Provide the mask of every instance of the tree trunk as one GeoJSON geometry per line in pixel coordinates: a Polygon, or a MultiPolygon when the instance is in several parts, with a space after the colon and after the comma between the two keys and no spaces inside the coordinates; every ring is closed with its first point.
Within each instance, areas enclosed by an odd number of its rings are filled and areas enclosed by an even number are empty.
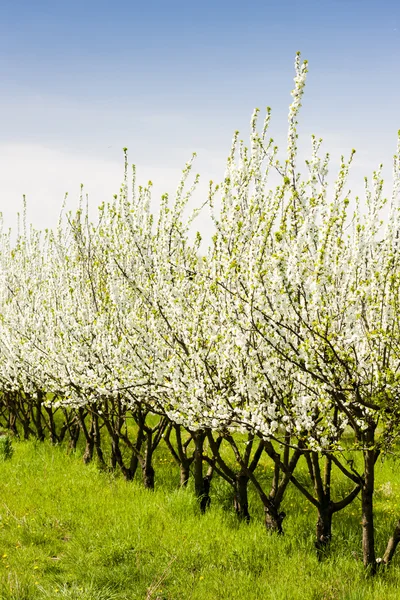
{"type": "Polygon", "coordinates": [[[153,491],[154,489],[154,485],[155,473],[154,469],[151,464],[147,464],[147,460],[146,462],[145,460],[142,466],[143,481],[145,489],[147,489],[153,491]]]}
{"type": "Polygon", "coordinates": [[[102,467],[106,466],[103,453],[101,446],[101,440],[99,424],[98,419],[98,415],[94,413],[93,418],[93,430],[94,446],[96,450],[98,460],[102,467]]]}
{"type": "Polygon", "coordinates": [[[16,416],[14,413],[10,413],[8,422],[8,426],[7,428],[17,437],[19,436],[18,431],[16,422],[17,422],[16,416]]]}
{"type": "MultiPolygon", "coordinates": [[[[267,530],[283,534],[282,523],[286,515],[283,512],[279,513],[280,500],[277,497],[279,487],[281,471],[280,464],[280,458],[278,454],[276,454],[279,462],[275,462],[274,469],[274,473],[271,490],[269,495],[270,507],[264,506],[265,514],[265,523],[267,530]]],[[[281,496],[283,496],[283,491],[281,496]]]]}
{"type": "Polygon", "coordinates": [[[57,444],[59,440],[57,435],[55,422],[54,420],[54,416],[52,407],[49,407],[45,406],[44,408],[48,415],[49,419],[49,424],[50,440],[53,445],[57,444]]]}
{"type": "Polygon", "coordinates": [[[267,531],[271,532],[275,532],[283,536],[283,529],[282,524],[286,514],[285,512],[278,512],[279,508],[272,507],[268,507],[264,505],[265,519],[265,524],[267,531]]]}
{"type": "Polygon", "coordinates": [[[42,402],[43,396],[42,392],[37,392],[37,399],[35,403],[35,408],[32,407],[32,414],[37,433],[37,437],[40,442],[44,441],[45,435],[42,424],[42,402]]]}
{"type": "Polygon", "coordinates": [[[30,436],[30,433],[31,431],[29,426],[30,422],[29,420],[24,419],[23,422],[24,440],[28,440],[30,436]]]}
{"type": "Polygon", "coordinates": [[[366,447],[364,451],[364,480],[362,488],[362,521],[363,533],[362,537],[363,559],[364,565],[370,572],[373,576],[376,572],[376,564],[374,537],[373,504],[374,482],[375,448],[374,450],[374,428],[370,427],[367,431],[364,438],[364,443],[366,447]]]}
{"type": "Polygon", "coordinates": [[[329,502],[329,505],[320,507],[318,511],[318,516],[316,528],[316,539],[315,546],[317,550],[317,555],[318,561],[322,559],[326,550],[327,550],[332,538],[332,520],[333,512],[332,508],[329,502]]]}
{"type": "Polygon", "coordinates": [[[190,465],[189,461],[185,461],[180,464],[180,486],[183,487],[187,487],[190,475],[190,465]]]}
{"type": "Polygon", "coordinates": [[[80,408],[78,413],[79,417],[79,421],[80,427],[84,434],[86,440],[86,444],[85,451],[83,457],[83,461],[85,464],[90,463],[93,457],[94,443],[92,429],[92,420],[89,429],[88,429],[85,422],[85,414],[82,408],[80,408]]]}
{"type": "MultiPolygon", "coordinates": [[[[114,431],[111,443],[111,458],[110,456],[111,463],[111,467],[114,471],[117,465],[119,465],[124,476],[126,479],[126,469],[124,469],[124,465],[120,448],[118,435],[114,431]]],[[[93,438],[94,440],[94,435],[93,438]]]]}
{"type": "Polygon", "coordinates": [[[203,432],[200,431],[193,434],[195,444],[194,459],[194,483],[196,496],[199,498],[204,494],[203,467],[203,446],[205,437],[203,432]]]}
{"type": "Polygon", "coordinates": [[[203,449],[206,432],[202,431],[198,431],[193,434],[194,444],[195,442],[194,461],[194,480],[196,497],[200,500],[200,512],[204,513],[211,502],[209,494],[211,477],[203,477],[203,449]]]}
{"type": "Polygon", "coordinates": [[[248,509],[248,485],[249,477],[242,473],[239,473],[236,478],[235,484],[234,501],[234,508],[239,519],[250,523],[250,515],[248,509]]]}
{"type": "Polygon", "coordinates": [[[85,451],[83,456],[83,460],[84,464],[87,464],[91,462],[93,457],[94,442],[93,439],[87,439],[86,444],[85,451]]]}
{"type": "Polygon", "coordinates": [[[69,449],[73,451],[76,449],[78,441],[80,434],[80,428],[78,423],[76,424],[72,424],[70,428],[70,434],[69,449]]]}
{"type": "Polygon", "coordinates": [[[154,483],[155,473],[154,469],[152,465],[153,447],[153,434],[151,430],[148,430],[146,434],[146,446],[144,459],[142,462],[142,470],[144,486],[145,488],[150,490],[154,490],[154,483]]]}
{"type": "Polygon", "coordinates": [[[203,493],[200,499],[200,509],[202,513],[205,513],[207,508],[209,508],[209,507],[211,503],[211,499],[209,494],[210,490],[212,475],[213,474],[207,474],[203,479],[203,493]]]}
{"type": "Polygon", "coordinates": [[[400,520],[399,520],[391,537],[389,540],[382,562],[385,565],[389,565],[393,557],[397,547],[400,542],[400,520]]]}
{"type": "Polygon", "coordinates": [[[133,480],[135,476],[139,463],[139,459],[138,457],[140,453],[144,439],[144,434],[142,424],[138,424],[138,429],[137,438],[134,447],[135,448],[132,452],[130,462],[129,469],[130,475],[130,479],[133,480]]]}

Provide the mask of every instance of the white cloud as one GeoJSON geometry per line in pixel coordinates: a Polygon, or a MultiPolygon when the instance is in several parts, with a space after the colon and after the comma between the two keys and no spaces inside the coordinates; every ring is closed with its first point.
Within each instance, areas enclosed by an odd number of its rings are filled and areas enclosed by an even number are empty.
{"type": "MultiPolygon", "coordinates": [[[[80,152],[71,152],[32,143],[2,143],[0,147],[0,210],[3,214],[6,227],[16,228],[16,213],[22,209],[22,195],[26,194],[28,213],[28,222],[39,228],[52,227],[56,224],[66,191],[68,195],[67,209],[76,209],[79,200],[80,184],[84,183],[84,194],[88,193],[92,216],[99,204],[112,198],[113,194],[118,193],[123,177],[123,154],[118,150],[120,159],[90,156],[80,152]]],[[[208,194],[210,178],[215,182],[221,182],[224,176],[226,157],[229,151],[229,146],[220,152],[216,149],[198,148],[192,174],[200,173],[200,184],[190,204],[192,208],[203,203],[208,194]]],[[[146,185],[149,180],[153,181],[152,195],[154,212],[156,212],[161,195],[166,192],[172,197],[178,185],[184,163],[171,167],[152,166],[135,161],[137,170],[137,184],[146,185]]],[[[390,196],[391,188],[392,152],[376,161],[370,158],[367,148],[356,153],[345,190],[351,189],[353,199],[357,194],[364,199],[363,178],[366,174],[369,179],[381,160],[384,164],[385,194],[390,196]]],[[[338,134],[325,135],[320,151],[321,158],[328,150],[331,156],[330,171],[328,178],[330,189],[337,176],[341,153],[347,159],[351,149],[338,134]]],[[[195,223],[206,241],[210,239],[212,224],[206,207],[195,223]]],[[[307,171],[303,160],[311,156],[311,144],[302,136],[298,159],[298,167],[304,176],[307,171]]],[[[273,188],[280,183],[280,176],[273,169],[270,184],[273,188]]],[[[279,149],[278,158],[284,160],[284,144],[278,142],[279,149]]],[[[191,157],[191,151],[184,151],[185,161],[191,157]]],[[[154,155],[154,162],[159,164],[159,160],[154,155]]],[[[158,147],[157,152],[166,150],[158,147]]]]}
{"type": "MultiPolygon", "coordinates": [[[[113,194],[118,193],[123,179],[123,156],[119,162],[114,160],[69,153],[36,144],[0,144],[0,209],[4,216],[5,224],[10,225],[15,222],[16,212],[22,209],[22,195],[26,195],[28,210],[28,220],[38,227],[52,226],[56,223],[63,201],[65,193],[69,192],[67,206],[72,209],[77,206],[80,192],[80,184],[84,183],[84,194],[89,194],[89,203],[92,208],[104,201],[110,200],[113,194]]],[[[152,179],[155,198],[165,191],[171,193],[176,189],[181,173],[180,168],[165,168],[137,165],[137,182],[143,185],[152,179]]]]}

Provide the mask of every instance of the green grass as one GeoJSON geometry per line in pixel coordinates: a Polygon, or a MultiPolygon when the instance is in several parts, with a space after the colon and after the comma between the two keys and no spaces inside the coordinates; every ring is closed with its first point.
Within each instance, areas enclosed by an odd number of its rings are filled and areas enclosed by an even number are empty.
{"type": "MultiPolygon", "coordinates": [[[[398,556],[389,570],[372,580],[365,578],[361,560],[360,504],[358,499],[334,520],[334,538],[330,557],[318,564],[314,550],[315,511],[293,488],[289,488],[284,507],[288,515],[285,521],[285,536],[267,535],[262,523],[262,506],[252,490],[250,496],[251,525],[239,524],[231,510],[230,490],[222,481],[213,481],[211,510],[204,516],[200,515],[191,486],[186,490],[176,490],[179,477],[175,464],[170,462],[168,451],[161,448],[155,459],[157,489],[154,493],[144,490],[140,482],[126,483],[121,477],[98,471],[95,464],[83,465],[79,455],[67,455],[65,449],[35,442],[13,442],[14,453],[10,460],[0,461],[0,599],[26,600],[63,598],[89,600],[137,599],[238,600],[334,600],[399,599],[400,565],[398,556]]],[[[387,462],[377,468],[376,516],[378,555],[382,552],[399,509],[400,481],[396,463],[387,462]]],[[[267,461],[264,466],[267,481],[269,466],[267,461]]]]}

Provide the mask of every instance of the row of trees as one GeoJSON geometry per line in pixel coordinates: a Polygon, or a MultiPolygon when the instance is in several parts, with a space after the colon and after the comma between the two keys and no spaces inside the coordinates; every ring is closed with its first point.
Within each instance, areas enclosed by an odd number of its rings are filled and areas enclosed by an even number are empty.
{"type": "MultiPolygon", "coordinates": [[[[207,202],[215,225],[208,251],[200,253],[201,235],[191,242],[190,230],[199,210],[186,219],[185,211],[200,177],[185,191],[195,156],[187,163],[173,201],[163,195],[157,219],[150,210],[151,186],[137,188],[133,165],[131,194],[125,148],[125,175],[120,195],[100,206],[97,221],[90,220],[82,197],[77,213],[62,213],[56,230],[27,230],[25,217],[14,245],[8,232],[2,233],[0,335],[1,419],[3,426],[23,435],[49,436],[55,444],[68,438],[74,448],[80,435],[86,440],[85,462],[95,456],[105,465],[104,438],[109,438],[111,467],[119,467],[128,481],[141,466],[145,487],[154,488],[153,454],[163,439],[181,469],[181,484],[186,485],[191,470],[203,511],[209,503],[210,478],[217,473],[233,486],[237,516],[249,521],[247,489],[251,481],[264,505],[267,528],[282,532],[284,491],[292,483],[318,511],[316,547],[322,553],[332,538],[332,517],[361,494],[363,563],[373,574],[376,570],[373,499],[375,465],[379,456],[395,450],[400,423],[399,237],[400,229],[400,131],[393,169],[393,191],[387,219],[381,220],[383,206],[381,168],[373,174],[372,191],[365,177],[366,202],[352,208],[344,186],[355,150],[346,164],[344,156],[332,195],[327,194],[328,153],[322,162],[318,154],[321,141],[312,136],[312,152],[306,181],[297,172],[297,120],[308,67],[296,54],[296,75],[289,115],[287,157],[283,165],[276,158],[277,148],[267,136],[270,119],[269,107],[260,134],[257,128],[258,108],[252,116],[249,149],[235,135],[222,184],[210,184],[207,202]],[[270,490],[261,483],[256,466],[265,451],[276,465],[270,490]],[[332,498],[332,474],[336,469],[350,481],[347,496],[332,498]],[[312,485],[307,487],[296,475],[299,459],[304,456],[312,485]],[[274,168],[283,178],[276,190],[268,189],[268,174],[274,168]],[[233,466],[225,460],[222,449],[228,444],[236,458],[233,466]],[[236,431],[248,436],[244,451],[237,440],[236,431]],[[203,450],[207,440],[211,456],[203,450]]],[[[399,521],[382,561],[389,564],[400,537],[399,521]]]]}

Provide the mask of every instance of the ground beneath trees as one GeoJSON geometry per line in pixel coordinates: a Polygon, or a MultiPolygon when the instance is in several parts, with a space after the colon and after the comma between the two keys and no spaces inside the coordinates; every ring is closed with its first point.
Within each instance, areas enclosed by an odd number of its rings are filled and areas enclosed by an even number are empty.
{"type": "MultiPolygon", "coordinates": [[[[372,581],[365,578],[361,560],[361,537],[358,499],[334,524],[334,540],[330,558],[318,564],[313,547],[316,514],[293,489],[289,491],[286,500],[285,536],[267,535],[262,524],[262,509],[255,495],[250,497],[250,512],[254,517],[251,525],[239,524],[231,510],[230,490],[218,480],[212,490],[215,501],[207,515],[201,517],[191,490],[176,490],[179,475],[166,454],[156,461],[156,492],[146,492],[139,482],[127,483],[120,477],[99,471],[95,464],[83,466],[80,456],[66,456],[65,449],[52,447],[46,442],[18,442],[11,460],[0,463],[0,600],[26,600],[63,598],[86,600],[184,600],[334,600],[399,599],[400,560],[397,556],[390,571],[372,581]]],[[[400,475],[396,475],[395,464],[386,463],[378,471],[376,506],[377,535],[383,546],[395,521],[396,497],[400,497],[400,475]]]]}

